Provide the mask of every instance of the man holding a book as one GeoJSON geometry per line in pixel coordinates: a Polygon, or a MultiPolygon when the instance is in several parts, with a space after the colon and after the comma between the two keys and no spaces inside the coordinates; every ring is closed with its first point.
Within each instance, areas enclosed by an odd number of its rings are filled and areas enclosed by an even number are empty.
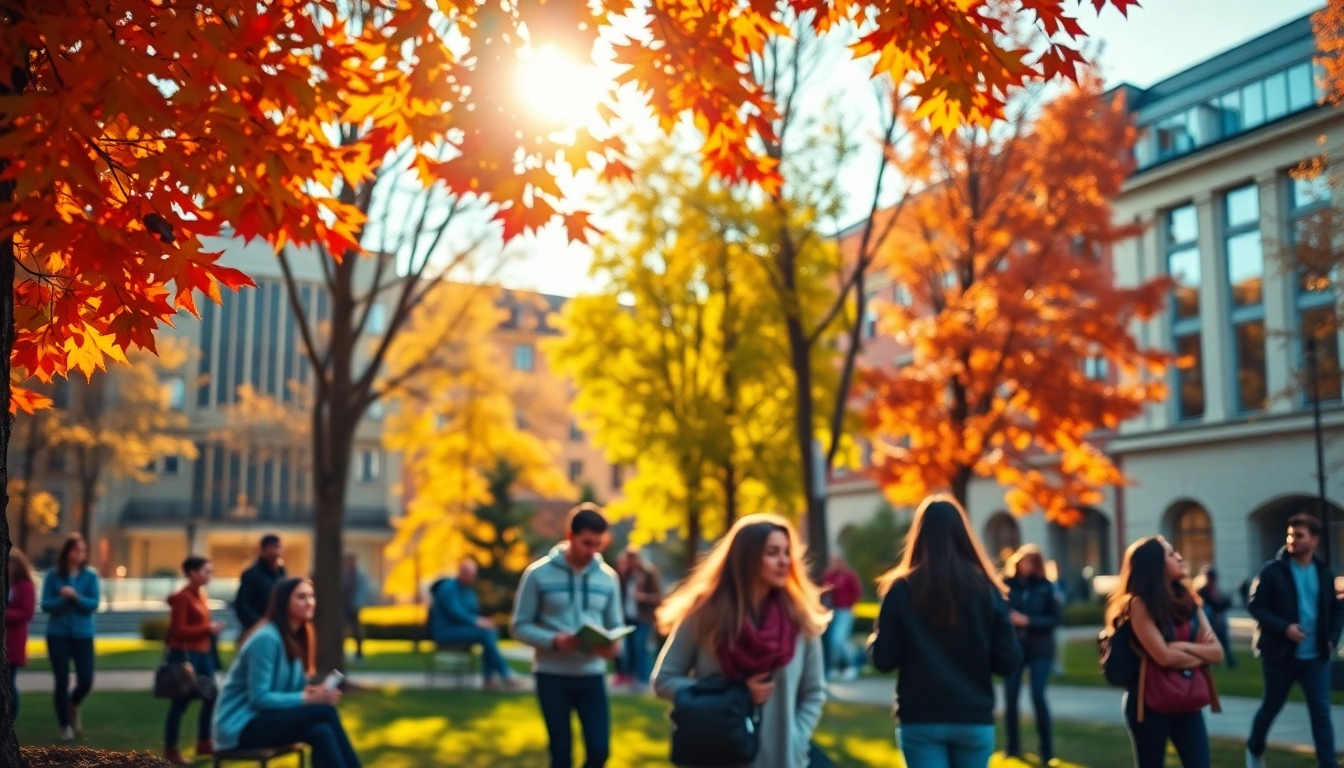
{"type": "Polygon", "coordinates": [[[621,652],[621,638],[629,631],[624,625],[619,583],[615,571],[604,563],[599,553],[608,544],[609,526],[599,507],[587,502],[570,512],[566,541],[527,568],[519,585],[512,618],[512,637],[536,649],[534,665],[538,701],[549,735],[551,768],[571,768],[573,759],[571,712],[577,712],[583,732],[586,768],[603,768],[610,753],[610,720],[606,684],[607,663],[621,652]]]}

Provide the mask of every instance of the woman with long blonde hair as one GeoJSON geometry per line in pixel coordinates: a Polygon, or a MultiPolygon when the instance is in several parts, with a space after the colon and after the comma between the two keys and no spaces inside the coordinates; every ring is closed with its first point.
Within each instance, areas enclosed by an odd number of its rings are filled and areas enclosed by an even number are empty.
{"type": "Polygon", "coordinates": [[[669,637],[655,668],[653,686],[659,697],[674,701],[678,692],[703,679],[720,675],[746,684],[761,712],[757,757],[750,765],[756,768],[807,768],[811,738],[819,721],[825,700],[824,667],[821,639],[830,615],[820,602],[820,589],[807,578],[803,550],[794,527],[784,518],[772,515],[752,515],[740,519],[667,599],[658,613],[658,628],[669,637]]]}
{"type": "Polygon", "coordinates": [[[1021,663],[1022,654],[1004,597],[1006,592],[969,525],[965,511],[953,498],[939,495],[926,498],[915,513],[906,538],[902,562],[878,580],[883,597],[875,629],[868,646],[872,665],[882,673],[900,669],[896,690],[900,745],[908,768],[985,768],[994,752],[994,675],[1009,676],[1021,663]]]}

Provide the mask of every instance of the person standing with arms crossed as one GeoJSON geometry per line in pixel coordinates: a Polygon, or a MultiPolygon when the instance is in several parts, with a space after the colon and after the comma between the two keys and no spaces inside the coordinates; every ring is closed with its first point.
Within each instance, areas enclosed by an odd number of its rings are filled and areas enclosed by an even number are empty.
{"type": "Polygon", "coordinates": [[[1252,586],[1247,608],[1257,622],[1253,646],[1262,663],[1264,694],[1247,741],[1246,765],[1250,768],[1263,768],[1267,736],[1295,681],[1303,689],[1310,717],[1312,734],[1319,768],[1337,767],[1330,707],[1331,662],[1344,624],[1344,613],[1334,591],[1334,574],[1316,555],[1323,529],[1317,518],[1309,514],[1298,514],[1289,519],[1286,543],[1276,558],[1263,566],[1252,586]]]}
{"type": "Polygon", "coordinates": [[[537,696],[548,733],[551,768],[570,768],[573,760],[571,712],[577,712],[582,727],[586,768],[603,768],[610,754],[610,719],[606,683],[607,662],[621,654],[621,641],[597,647],[589,654],[580,649],[579,632],[587,623],[604,630],[620,629],[624,625],[618,577],[598,554],[608,544],[609,524],[598,506],[587,502],[570,511],[566,541],[526,569],[519,585],[512,617],[512,636],[535,649],[534,666],[537,696]]]}

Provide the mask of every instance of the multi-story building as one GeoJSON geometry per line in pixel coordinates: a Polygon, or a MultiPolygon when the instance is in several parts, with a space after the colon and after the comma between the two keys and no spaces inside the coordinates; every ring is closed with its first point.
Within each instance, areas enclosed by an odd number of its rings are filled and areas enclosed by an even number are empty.
{"type": "MultiPolygon", "coordinates": [[[[162,372],[172,407],[185,415],[183,435],[196,444],[197,458],[167,456],[154,463],[155,481],[106,480],[94,511],[94,560],[104,572],[136,577],[174,573],[189,551],[213,558],[218,576],[235,577],[255,556],[259,536],[272,531],[284,538],[286,564],[291,573],[308,573],[312,566],[313,498],[308,434],[300,429],[286,430],[284,421],[259,418],[254,425],[239,404],[239,388],[247,386],[290,411],[288,425],[301,425],[312,374],[276,255],[265,243],[228,243],[220,262],[250,275],[258,287],[224,294],[222,305],[200,300],[200,318],[183,313],[159,334],[183,339],[195,353],[182,370],[162,372]]],[[[577,488],[588,484],[604,502],[620,492],[620,469],[609,466],[574,423],[570,411],[571,385],[550,371],[538,341],[556,332],[549,318],[564,305],[560,297],[506,291],[502,300],[511,313],[495,334],[502,353],[538,392],[559,393],[556,406],[526,425],[557,446],[556,466],[577,488]]],[[[388,570],[383,551],[405,502],[401,458],[382,449],[383,403],[375,402],[358,425],[347,488],[346,547],[378,583],[388,570]]],[[[52,560],[62,537],[79,526],[70,510],[77,496],[68,465],[57,451],[42,484],[62,501],[61,521],[55,530],[30,537],[28,552],[39,564],[52,560]]],[[[309,324],[320,333],[331,309],[317,256],[294,251],[291,261],[309,324]]],[[[364,329],[371,342],[386,330],[388,307],[373,306],[364,329]]],[[[569,509],[572,498],[549,505],[569,509]]]]}
{"type": "MultiPolygon", "coordinates": [[[[1166,312],[1132,329],[1143,346],[1171,351],[1181,359],[1167,374],[1171,396],[1110,436],[1104,447],[1134,483],[1109,490],[1104,504],[1083,511],[1082,523],[1069,529],[1045,522],[1039,514],[1017,520],[1003,511],[1003,489],[988,480],[974,483],[968,496],[971,517],[992,551],[1026,541],[1041,543],[1071,587],[1084,572],[1113,573],[1126,544],[1149,533],[1166,535],[1194,567],[1214,562],[1232,586],[1281,547],[1288,515],[1316,509],[1317,481],[1311,386],[1304,386],[1305,339],[1322,326],[1331,329],[1319,345],[1327,493],[1334,519],[1330,543],[1337,557],[1344,552],[1344,516],[1337,505],[1344,496],[1344,469],[1336,440],[1344,427],[1338,367],[1340,340],[1332,320],[1339,283],[1297,270],[1289,258],[1295,230],[1315,214],[1335,204],[1328,176],[1311,181],[1295,179],[1289,172],[1322,151],[1321,136],[1344,139],[1344,114],[1322,105],[1313,67],[1315,44],[1309,18],[1303,17],[1146,88],[1121,85],[1142,135],[1135,149],[1136,169],[1113,206],[1118,222],[1142,224],[1143,234],[1113,248],[1113,269],[1121,284],[1135,284],[1160,274],[1177,281],[1166,312]]],[[[862,475],[837,478],[832,487],[833,529],[868,515],[881,499],[871,480],[862,475]]],[[[877,353],[864,352],[872,364],[894,364],[877,353]]]]}

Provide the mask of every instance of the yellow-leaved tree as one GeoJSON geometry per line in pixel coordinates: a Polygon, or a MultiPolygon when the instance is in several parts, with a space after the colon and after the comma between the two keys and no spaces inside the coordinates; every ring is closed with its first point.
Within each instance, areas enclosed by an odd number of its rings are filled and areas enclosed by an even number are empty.
{"type": "Polygon", "coordinates": [[[425,578],[448,571],[465,555],[478,559],[484,575],[500,570],[519,574],[529,557],[521,517],[510,508],[506,524],[479,512],[515,487],[540,497],[569,496],[573,491],[555,463],[560,448],[519,427],[526,423],[538,423],[561,406],[553,393],[537,392],[509,368],[492,334],[508,313],[499,306],[500,290],[489,286],[443,282],[433,288],[388,353],[387,380],[392,406],[385,420],[384,444],[404,456],[407,508],[386,551],[392,564],[384,591],[398,597],[417,595],[425,578]]]}

